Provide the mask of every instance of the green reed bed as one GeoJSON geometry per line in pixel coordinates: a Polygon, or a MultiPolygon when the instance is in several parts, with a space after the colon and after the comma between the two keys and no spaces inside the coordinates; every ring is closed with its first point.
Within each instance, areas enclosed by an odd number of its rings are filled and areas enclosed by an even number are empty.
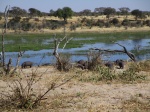
{"type": "MultiPolygon", "coordinates": [[[[67,45],[66,48],[74,48],[81,47],[85,44],[93,44],[99,42],[110,44],[114,42],[116,42],[120,40],[135,39],[137,39],[150,38],[150,32],[138,32],[134,33],[130,32],[110,33],[106,33],[104,34],[96,32],[94,33],[68,33],[67,35],[68,39],[69,37],[73,37],[73,41],[72,39],[67,45]]],[[[54,44],[53,45],[53,40],[54,34],[44,33],[46,34],[43,33],[39,34],[9,34],[5,35],[5,50],[10,52],[17,51],[19,50],[19,46],[20,46],[22,50],[36,50],[49,49],[53,48],[54,44]]],[[[56,38],[60,38],[64,37],[63,33],[58,33],[56,36],[56,38]]],[[[63,42],[61,46],[60,44],[60,47],[63,47],[63,42]]],[[[1,40],[0,42],[1,44],[1,40]]]]}

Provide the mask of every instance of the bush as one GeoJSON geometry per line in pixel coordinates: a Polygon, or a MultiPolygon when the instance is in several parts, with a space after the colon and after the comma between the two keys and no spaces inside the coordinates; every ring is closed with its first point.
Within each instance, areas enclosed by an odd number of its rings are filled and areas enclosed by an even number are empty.
{"type": "Polygon", "coordinates": [[[86,26],[87,26],[91,29],[93,27],[94,23],[93,19],[87,19],[86,22],[86,26]]]}
{"type": "Polygon", "coordinates": [[[104,26],[105,24],[104,20],[100,20],[100,18],[95,24],[95,26],[99,26],[100,28],[104,26]]]}
{"type": "Polygon", "coordinates": [[[122,25],[125,26],[129,26],[130,25],[130,21],[128,19],[124,19],[122,22],[122,25]]]}
{"type": "Polygon", "coordinates": [[[115,25],[119,23],[119,20],[117,18],[113,18],[113,20],[111,20],[111,22],[114,26],[115,25]]]}
{"type": "Polygon", "coordinates": [[[93,51],[89,53],[88,56],[88,67],[87,68],[92,71],[93,71],[97,70],[98,66],[101,66],[102,65],[102,61],[100,55],[100,53],[99,52],[95,52],[93,51]]]}
{"type": "Polygon", "coordinates": [[[22,30],[27,31],[29,31],[31,28],[31,23],[27,22],[23,22],[22,25],[22,30]]]}
{"type": "Polygon", "coordinates": [[[39,18],[34,18],[34,22],[35,21],[39,22],[40,21],[39,18]]]}
{"type": "Polygon", "coordinates": [[[110,22],[106,22],[105,25],[106,28],[109,28],[111,26],[110,22]]]}
{"type": "Polygon", "coordinates": [[[82,17],[81,23],[83,23],[87,21],[87,18],[85,16],[83,19],[82,17]]]}
{"type": "Polygon", "coordinates": [[[146,20],[145,22],[147,26],[150,26],[150,20],[146,20]]]}
{"type": "Polygon", "coordinates": [[[70,60],[70,54],[60,54],[60,59],[61,59],[59,63],[57,60],[56,64],[56,68],[60,71],[65,71],[65,72],[69,71],[71,67],[70,60]]]}
{"type": "Polygon", "coordinates": [[[23,18],[23,21],[28,22],[29,22],[30,18],[23,18]]]}
{"type": "Polygon", "coordinates": [[[75,32],[76,28],[76,26],[77,25],[73,24],[70,26],[70,30],[73,31],[74,30],[75,32]]]}
{"type": "Polygon", "coordinates": [[[124,82],[129,82],[127,81],[131,82],[130,81],[132,82],[140,80],[145,80],[145,78],[146,76],[139,74],[138,73],[140,70],[141,72],[141,69],[139,65],[140,64],[132,63],[130,64],[128,69],[122,73],[117,76],[119,76],[119,80],[120,79],[124,82]]]}
{"type": "Polygon", "coordinates": [[[53,20],[46,20],[44,27],[47,27],[53,30],[57,29],[58,28],[64,27],[64,22],[63,21],[53,20]]]}

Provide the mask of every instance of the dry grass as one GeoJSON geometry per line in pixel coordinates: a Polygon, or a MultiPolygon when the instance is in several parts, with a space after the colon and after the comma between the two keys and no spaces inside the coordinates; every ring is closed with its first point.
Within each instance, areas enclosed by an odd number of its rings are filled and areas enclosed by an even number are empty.
{"type": "Polygon", "coordinates": [[[143,94],[137,94],[139,95],[132,96],[130,100],[125,101],[123,104],[123,110],[128,112],[132,112],[130,111],[135,112],[149,112],[150,110],[150,97],[142,95],[143,94]]]}
{"type": "MultiPolygon", "coordinates": [[[[136,80],[135,83],[130,84],[125,84],[120,81],[121,80],[117,81],[117,79],[113,80],[109,79],[107,75],[108,71],[106,72],[102,71],[96,72],[86,70],[82,70],[77,68],[72,70],[68,72],[60,72],[51,66],[47,66],[49,67],[42,67],[36,68],[36,67],[24,69],[20,71],[18,71],[18,73],[22,79],[22,82],[24,86],[26,81],[27,80],[23,77],[26,75],[30,76],[32,73],[36,73],[36,78],[38,78],[42,75],[41,79],[35,84],[33,86],[34,91],[37,95],[43,93],[49,88],[51,84],[55,81],[57,85],[61,84],[61,83],[66,81],[69,77],[71,77],[75,75],[76,77],[67,83],[51,91],[44,97],[45,99],[41,101],[39,106],[33,109],[22,109],[10,107],[8,108],[4,108],[0,109],[2,111],[16,111],[16,112],[20,111],[37,112],[41,111],[62,112],[90,112],[113,111],[119,111],[117,112],[126,111],[130,111],[140,109],[138,110],[145,111],[149,111],[150,85],[149,81],[147,81],[143,80],[143,81],[139,83],[136,80]],[[98,80],[99,76],[101,76],[100,73],[102,73],[106,75],[106,79],[98,80]],[[136,98],[134,97],[132,96],[136,96],[136,98]],[[140,98],[140,103],[139,101],[140,98]]],[[[12,80],[17,78],[17,76],[14,76],[10,78],[1,77],[0,82],[0,88],[1,92],[4,88],[6,92],[8,89],[7,83],[10,83],[12,80]]],[[[113,70],[113,73],[124,73],[120,69],[118,70],[113,70]]],[[[108,70],[107,68],[103,68],[104,70],[108,70]]],[[[128,69],[127,65],[125,69],[128,69]]]]}
{"type": "MultiPolygon", "coordinates": [[[[98,17],[92,16],[85,16],[75,17],[73,16],[72,18],[68,19],[68,23],[66,28],[66,32],[68,33],[75,32],[98,32],[102,33],[119,32],[133,32],[146,31],[150,31],[149,27],[148,26],[138,27],[139,28],[135,27],[132,27],[131,29],[129,26],[127,30],[124,26],[123,28],[123,26],[119,27],[102,28],[93,26],[90,30],[89,27],[87,27],[83,26],[81,30],[81,27],[77,27],[75,31],[71,31],[70,28],[70,24],[73,23],[79,23],[82,19],[82,18],[86,17],[88,19],[94,19],[95,21],[99,19],[102,20],[107,20],[106,16],[102,15],[104,16],[96,16],[98,17]]],[[[64,28],[59,28],[54,30],[48,29],[44,28],[46,29],[36,30],[36,33],[60,33],[64,31],[64,28]]],[[[44,19],[49,20],[61,20],[61,21],[63,20],[56,17],[38,17],[39,21],[35,21],[34,18],[29,21],[31,23],[39,24],[40,25],[44,19]]],[[[125,19],[125,16],[119,16],[119,19],[118,16],[112,16],[114,17],[110,17],[110,19],[116,18],[120,20],[118,21],[121,21],[125,19]]],[[[131,15],[130,16],[129,14],[128,19],[132,20],[135,20],[135,17],[131,15]]],[[[0,19],[0,24],[4,23],[4,17],[1,21],[0,19]]],[[[13,30],[7,30],[8,34],[9,32],[11,33],[15,31],[13,30]]],[[[29,33],[35,33],[35,31],[26,31],[29,33]]],[[[148,17],[147,20],[150,20],[150,17],[148,17]]],[[[22,18],[24,18],[23,16],[22,18]]],[[[9,19],[11,19],[10,17],[9,19]]],[[[20,30],[19,32],[21,32],[20,30]]]]}

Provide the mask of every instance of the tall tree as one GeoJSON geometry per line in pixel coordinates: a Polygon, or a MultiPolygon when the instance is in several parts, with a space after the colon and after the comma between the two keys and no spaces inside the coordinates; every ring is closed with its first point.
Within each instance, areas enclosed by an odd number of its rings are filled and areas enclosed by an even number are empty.
{"type": "Polygon", "coordinates": [[[128,12],[131,10],[127,7],[123,7],[119,8],[120,11],[124,16],[125,14],[127,19],[128,12]]]}
{"type": "Polygon", "coordinates": [[[27,11],[24,9],[19,8],[21,7],[12,7],[10,11],[9,9],[9,12],[12,16],[17,17],[22,16],[26,16],[27,15],[27,11]]]}
{"type": "Polygon", "coordinates": [[[138,10],[140,9],[136,9],[132,11],[131,14],[135,16],[136,20],[138,20],[136,19],[142,17],[142,11],[138,10]]]}
{"type": "Polygon", "coordinates": [[[67,7],[65,7],[62,9],[59,8],[56,12],[55,10],[55,14],[53,14],[59,18],[63,18],[65,23],[67,23],[67,19],[72,17],[73,16],[73,12],[71,8],[67,7]]]}
{"type": "Polygon", "coordinates": [[[40,12],[38,9],[33,8],[29,8],[29,10],[28,10],[30,14],[30,16],[42,16],[41,10],[40,12]]]}
{"type": "Polygon", "coordinates": [[[99,13],[100,15],[104,14],[104,10],[107,8],[104,7],[98,7],[100,8],[95,8],[94,11],[95,13],[99,13]]]}
{"type": "Polygon", "coordinates": [[[51,9],[49,13],[51,13],[48,15],[53,16],[54,16],[55,11],[52,9],[51,9]]]}
{"type": "Polygon", "coordinates": [[[108,20],[109,19],[111,14],[115,14],[116,12],[117,11],[113,8],[109,7],[104,10],[104,14],[107,15],[108,20]]]}
{"type": "Polygon", "coordinates": [[[81,13],[81,14],[85,16],[89,16],[93,14],[92,13],[91,10],[87,9],[85,9],[79,13],[81,13]]]}

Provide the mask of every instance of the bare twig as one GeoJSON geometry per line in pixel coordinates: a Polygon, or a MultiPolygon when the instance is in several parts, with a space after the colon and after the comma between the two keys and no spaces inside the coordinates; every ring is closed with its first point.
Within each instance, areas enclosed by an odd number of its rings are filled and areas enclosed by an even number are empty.
{"type": "Polygon", "coordinates": [[[14,74],[17,69],[19,65],[20,60],[23,55],[25,52],[26,51],[21,51],[20,45],[19,47],[19,51],[17,61],[16,66],[12,72],[11,74],[14,74]]]}
{"type": "Polygon", "coordinates": [[[35,101],[33,105],[36,105],[40,100],[41,102],[41,98],[42,100],[44,96],[52,90],[61,86],[65,84],[71,80],[75,75],[71,77],[64,82],[58,85],[57,85],[53,82],[46,92],[42,95],[38,97],[35,101]]]}
{"type": "Polygon", "coordinates": [[[59,47],[60,43],[66,39],[66,41],[63,47],[63,50],[69,42],[69,40],[70,42],[72,38],[71,38],[67,40],[65,35],[62,39],[56,39],[56,34],[54,37],[54,50],[53,54],[56,58],[61,71],[63,70],[63,65],[62,60],[58,52],[59,47]]]}

